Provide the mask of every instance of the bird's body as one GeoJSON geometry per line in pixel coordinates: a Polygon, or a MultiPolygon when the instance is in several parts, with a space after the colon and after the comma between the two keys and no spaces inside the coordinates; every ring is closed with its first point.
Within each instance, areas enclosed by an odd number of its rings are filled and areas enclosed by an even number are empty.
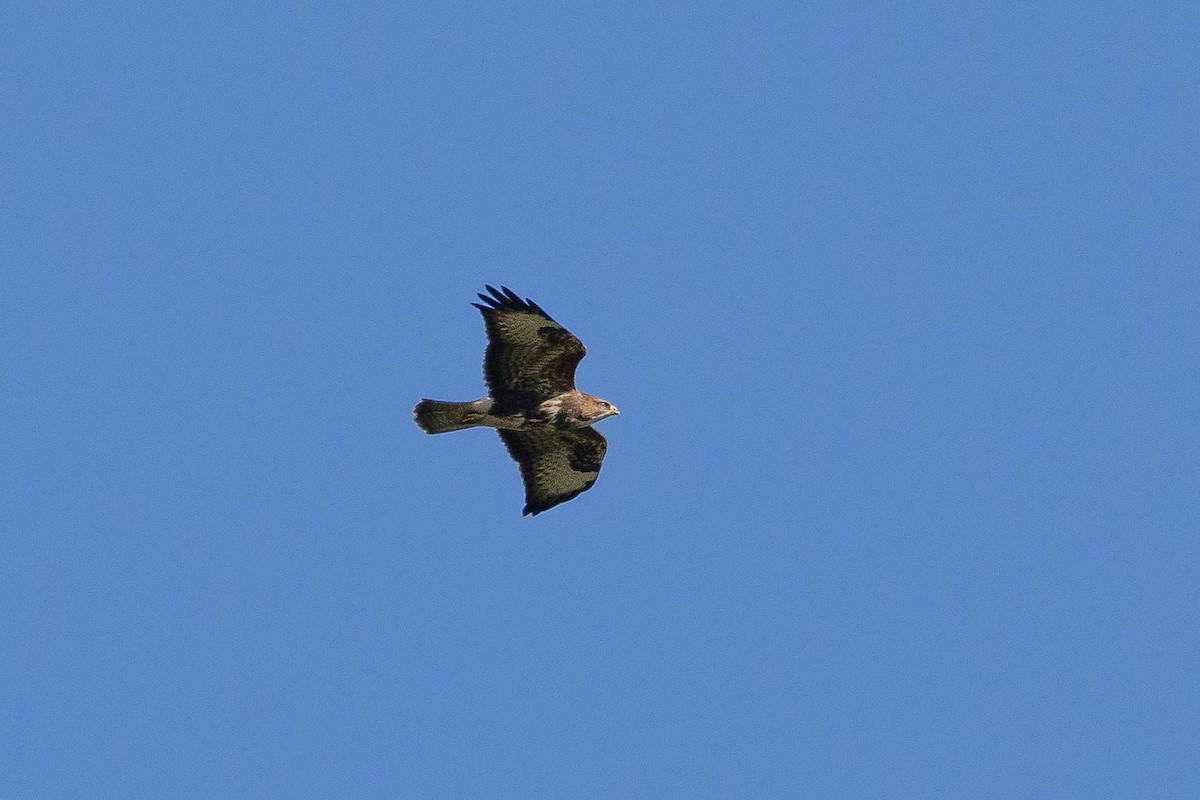
{"type": "Polygon", "coordinates": [[[496,428],[511,456],[518,462],[526,490],[525,514],[536,514],[576,496],[594,485],[606,450],[606,439],[590,426],[603,418],[619,413],[615,406],[600,398],[580,391],[574,387],[574,369],[586,353],[583,343],[530,300],[522,300],[505,286],[498,290],[487,287],[492,296],[478,295],[487,305],[474,304],[483,313],[489,341],[483,368],[490,395],[466,403],[422,399],[414,409],[414,421],[426,433],[440,433],[480,426],[496,428]]]}
{"type": "Polygon", "coordinates": [[[491,396],[464,402],[423,400],[413,409],[417,424],[428,433],[441,433],[473,427],[488,427],[507,430],[520,430],[534,428],[556,428],[561,429],[585,427],[610,414],[611,405],[601,399],[577,390],[571,390],[550,397],[529,408],[517,409],[503,409],[506,413],[496,412],[496,402],[491,396]]]}

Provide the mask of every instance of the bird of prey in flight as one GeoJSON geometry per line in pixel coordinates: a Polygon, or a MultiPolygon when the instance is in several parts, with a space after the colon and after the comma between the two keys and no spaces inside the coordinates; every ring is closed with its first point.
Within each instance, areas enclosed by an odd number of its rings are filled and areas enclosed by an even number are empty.
{"type": "Polygon", "coordinates": [[[496,428],[511,457],[518,463],[525,489],[524,515],[535,515],[571,499],[594,486],[606,451],[606,438],[591,427],[597,421],[620,412],[613,404],[575,388],[574,373],[586,350],[582,342],[529,299],[523,300],[507,287],[486,287],[490,295],[478,294],[484,304],[473,303],[483,314],[488,340],[483,367],[488,396],[467,403],[423,399],[414,407],[414,421],[426,433],[440,433],[482,426],[496,428]]]}

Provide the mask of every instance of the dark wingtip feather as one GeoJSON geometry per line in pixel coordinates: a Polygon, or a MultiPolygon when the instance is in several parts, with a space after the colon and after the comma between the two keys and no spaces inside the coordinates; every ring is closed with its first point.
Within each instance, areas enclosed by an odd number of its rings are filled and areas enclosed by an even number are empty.
{"type": "Polygon", "coordinates": [[[575,498],[592,487],[596,483],[596,479],[593,478],[578,489],[561,495],[544,499],[536,506],[531,503],[527,502],[523,510],[523,515],[532,515],[534,516],[575,498]]]}
{"type": "Polygon", "coordinates": [[[540,315],[549,320],[554,321],[540,306],[527,298],[523,299],[508,287],[503,285],[498,289],[490,285],[485,286],[491,296],[481,293],[477,295],[487,306],[474,303],[471,304],[485,312],[506,310],[513,311],[532,312],[540,315]]]}
{"type": "Polygon", "coordinates": [[[543,501],[536,504],[527,501],[522,512],[523,516],[535,516],[557,505],[557,502],[548,502],[543,501]]]}
{"type": "Polygon", "coordinates": [[[476,296],[486,304],[486,306],[477,303],[471,304],[483,311],[489,311],[498,309],[502,306],[504,297],[493,286],[487,285],[485,288],[495,296],[489,296],[479,292],[476,296]]]}

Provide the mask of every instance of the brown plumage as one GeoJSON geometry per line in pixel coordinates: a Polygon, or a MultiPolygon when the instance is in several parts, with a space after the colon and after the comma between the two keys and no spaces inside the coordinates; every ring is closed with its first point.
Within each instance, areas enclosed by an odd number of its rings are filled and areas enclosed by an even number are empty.
{"type": "Polygon", "coordinates": [[[414,421],[426,433],[440,433],[482,426],[496,428],[510,455],[518,463],[527,494],[523,514],[538,514],[589,489],[596,481],[606,449],[606,438],[589,426],[602,419],[620,412],[610,402],[575,389],[573,373],[586,352],[583,343],[529,299],[523,300],[508,288],[486,287],[492,296],[479,294],[486,305],[475,303],[483,315],[488,338],[484,361],[484,376],[490,395],[470,402],[453,402],[422,399],[414,409],[414,421]]]}

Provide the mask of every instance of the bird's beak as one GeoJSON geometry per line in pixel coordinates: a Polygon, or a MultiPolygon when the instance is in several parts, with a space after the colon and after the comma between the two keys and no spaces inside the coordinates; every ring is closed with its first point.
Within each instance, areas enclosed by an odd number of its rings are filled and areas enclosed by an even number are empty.
{"type": "Polygon", "coordinates": [[[620,413],[616,406],[614,406],[616,405],[612,406],[612,414],[615,415],[619,415],[620,413]]]}

